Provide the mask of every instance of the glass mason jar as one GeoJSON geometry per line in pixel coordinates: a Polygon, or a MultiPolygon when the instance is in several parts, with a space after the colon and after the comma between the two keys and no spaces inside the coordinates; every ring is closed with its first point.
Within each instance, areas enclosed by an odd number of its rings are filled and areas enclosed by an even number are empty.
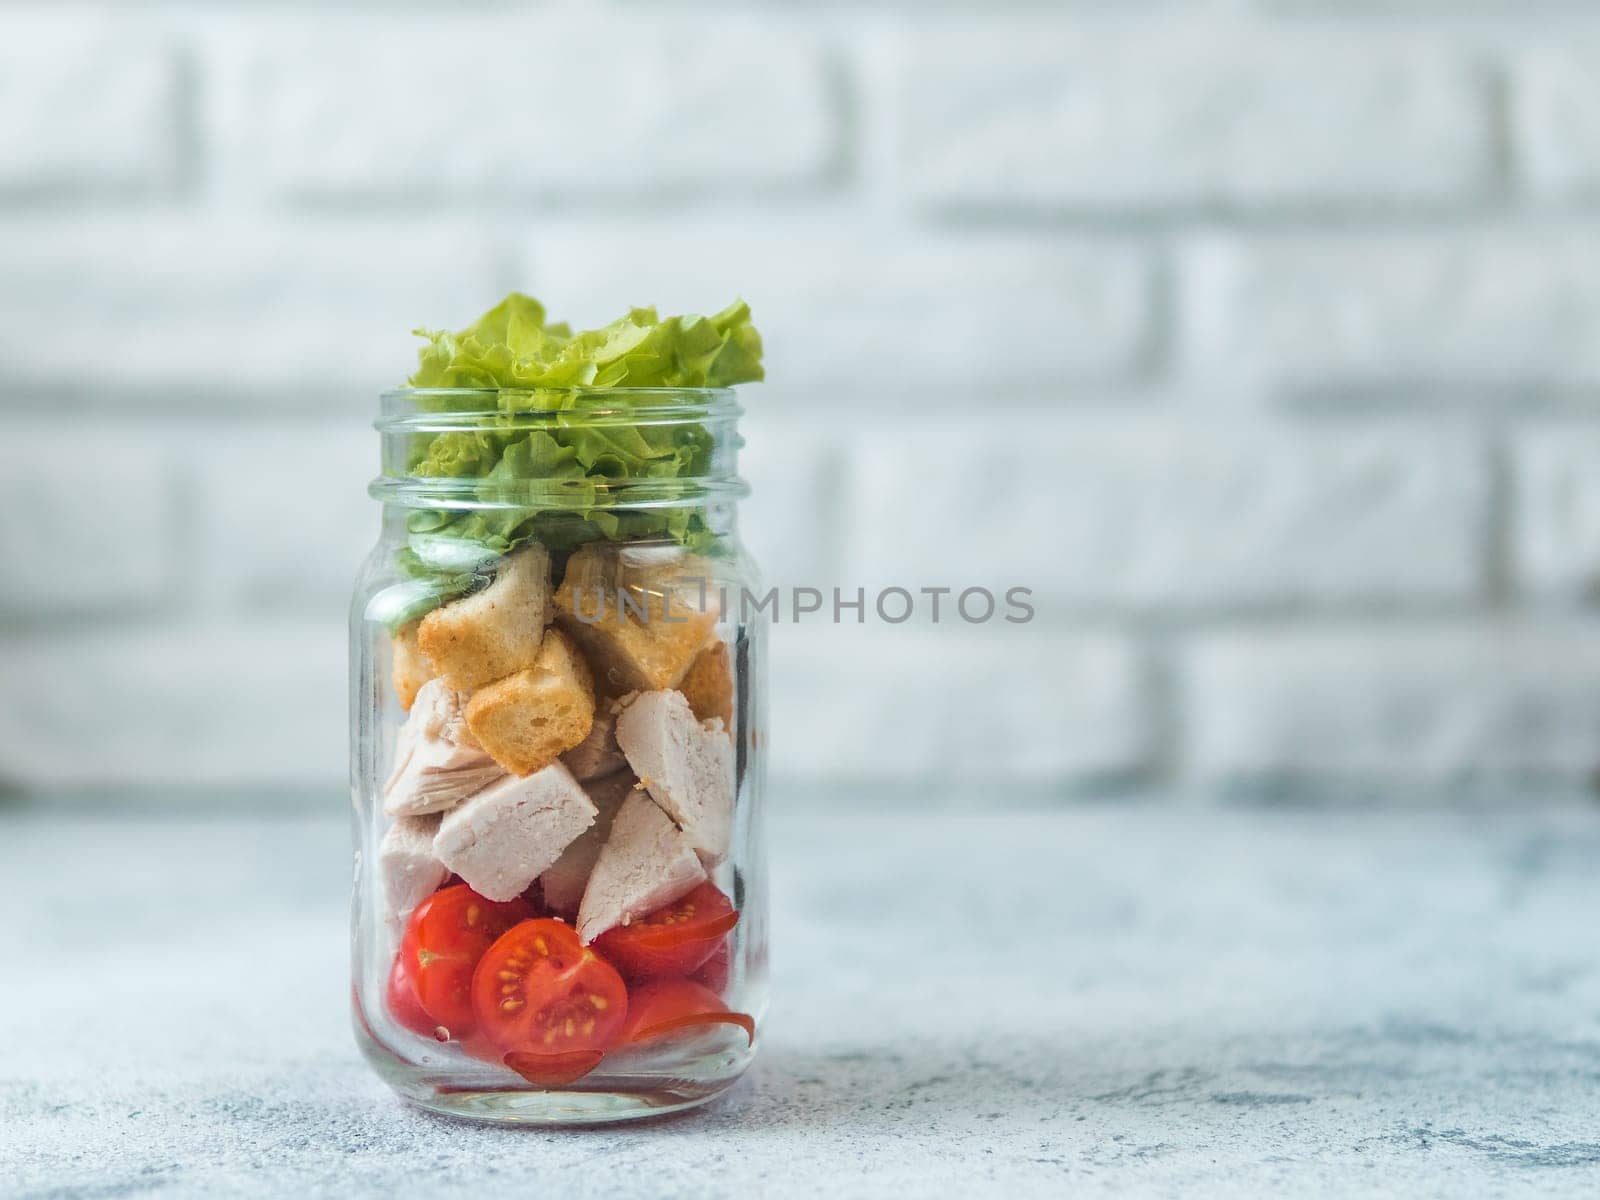
{"type": "Polygon", "coordinates": [[[399,389],[381,398],[382,474],[369,489],[383,504],[382,537],[362,569],[351,615],[351,784],[354,809],[353,996],[356,1039],[376,1071],[402,1096],[428,1109],[498,1122],[583,1123],[655,1115],[700,1104],[731,1086],[751,1061],[767,997],[766,890],[763,855],[764,637],[760,622],[740,619],[758,581],[736,535],[738,408],[728,389],[578,389],[555,392],[399,389]]]}

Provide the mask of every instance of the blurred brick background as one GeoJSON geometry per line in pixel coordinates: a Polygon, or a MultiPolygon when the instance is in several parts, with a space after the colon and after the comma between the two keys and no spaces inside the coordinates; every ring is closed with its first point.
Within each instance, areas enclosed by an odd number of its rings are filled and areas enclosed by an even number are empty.
{"type": "Polygon", "coordinates": [[[0,777],[16,789],[203,792],[241,783],[312,795],[343,787],[346,593],[374,534],[375,393],[410,370],[413,324],[461,325],[511,286],[534,291],[575,322],[604,321],[632,302],[705,311],[742,292],[769,339],[771,383],[747,391],[748,539],[776,584],[1033,587],[1032,625],[783,626],[775,634],[774,769],[794,804],[843,779],[905,802],[1003,803],[1105,791],[1411,797],[1585,791],[1600,752],[1600,14],[1583,3],[1360,0],[890,3],[172,4],[0,4],[0,674],[0,777]]]}

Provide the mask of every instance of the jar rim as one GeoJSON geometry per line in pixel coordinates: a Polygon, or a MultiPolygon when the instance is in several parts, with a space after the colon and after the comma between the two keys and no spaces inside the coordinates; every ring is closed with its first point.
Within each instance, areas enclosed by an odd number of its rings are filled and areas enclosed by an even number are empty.
{"type": "MultiPolygon", "coordinates": [[[[557,388],[392,388],[380,394],[382,413],[373,425],[380,433],[405,438],[453,433],[485,432],[498,435],[545,432],[560,436],[581,430],[652,427],[666,431],[693,425],[736,450],[742,443],[736,424],[743,412],[732,388],[574,386],[557,388]]],[[[393,470],[386,458],[386,471],[367,488],[374,498],[408,507],[582,509],[616,507],[648,508],[689,506],[736,499],[748,494],[748,485],[730,470],[670,477],[588,476],[580,488],[569,479],[520,479],[511,484],[490,484],[481,476],[416,476],[393,470]]]]}
{"type": "Polygon", "coordinates": [[[680,409],[684,415],[737,415],[740,410],[733,387],[608,387],[585,385],[554,387],[394,387],[379,393],[382,416],[439,415],[451,413],[508,416],[552,416],[571,413],[576,407],[587,413],[604,411],[607,399],[619,401],[616,411],[648,410],[653,416],[673,415],[680,409]],[[428,400],[460,401],[459,406],[427,407],[428,400]],[[532,404],[519,403],[523,398],[540,401],[532,404]],[[559,397],[566,403],[551,403],[559,397]]]}

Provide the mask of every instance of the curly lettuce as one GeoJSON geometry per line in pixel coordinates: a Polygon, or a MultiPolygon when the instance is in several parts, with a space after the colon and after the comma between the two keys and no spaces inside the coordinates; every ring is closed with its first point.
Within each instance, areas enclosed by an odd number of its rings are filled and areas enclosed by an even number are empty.
{"type": "Polygon", "coordinates": [[[751,323],[748,305],[740,300],[711,317],[691,315],[660,318],[653,307],[632,309],[627,315],[599,329],[574,333],[567,324],[547,322],[544,305],[531,297],[514,292],[461,332],[415,330],[430,343],[419,352],[420,366],[407,382],[418,388],[556,389],[580,387],[724,387],[763,379],[761,338],[751,323]]]}
{"type": "MultiPolygon", "coordinates": [[[[691,508],[627,509],[608,501],[609,491],[622,481],[692,478],[709,469],[713,437],[702,425],[591,424],[584,418],[585,388],[679,388],[724,387],[763,379],[761,338],[741,300],[712,316],[659,316],[654,308],[638,308],[600,329],[574,333],[567,324],[547,321],[545,307],[530,296],[514,293],[459,332],[415,330],[426,342],[409,386],[432,389],[473,389],[497,394],[487,401],[510,412],[527,403],[526,391],[540,390],[539,407],[572,415],[538,431],[487,428],[422,435],[412,440],[406,472],[413,477],[478,481],[472,492],[489,508],[414,511],[408,518],[408,541],[396,560],[407,579],[371,610],[393,629],[474,586],[486,564],[535,538],[558,555],[600,539],[668,538],[695,549],[706,549],[711,537],[702,511],[691,508]],[[529,496],[560,495],[561,505],[530,503],[529,496]]],[[[486,397],[426,397],[422,406],[437,410],[485,404],[486,397]]],[[[605,397],[608,410],[629,401],[623,392],[605,397]]]]}

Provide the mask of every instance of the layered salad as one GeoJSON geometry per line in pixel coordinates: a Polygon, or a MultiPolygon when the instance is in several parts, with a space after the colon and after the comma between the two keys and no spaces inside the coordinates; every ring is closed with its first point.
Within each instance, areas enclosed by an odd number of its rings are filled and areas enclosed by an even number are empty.
{"type": "Polygon", "coordinates": [[[401,714],[381,795],[385,826],[377,853],[390,951],[385,1004],[394,1024],[550,1087],[580,1081],[610,1055],[672,1045],[727,1026],[753,1042],[754,1020],[728,1003],[741,922],[733,863],[741,708],[734,635],[718,606],[718,540],[702,507],[619,504],[628,484],[694,479],[706,473],[713,438],[693,423],[626,420],[629,392],[594,389],[713,389],[761,379],[761,342],[742,303],[709,317],[666,317],[642,308],[601,329],[577,332],[548,320],[538,301],[515,293],[461,332],[428,332],[411,385],[422,409],[488,411],[474,428],[421,433],[407,440],[405,470],[412,479],[454,481],[483,503],[411,508],[393,583],[373,597],[366,615],[385,626],[393,701],[401,714]],[[514,418],[531,407],[570,418],[533,427],[514,418]],[[560,505],[533,500],[559,484],[560,505]]]}

